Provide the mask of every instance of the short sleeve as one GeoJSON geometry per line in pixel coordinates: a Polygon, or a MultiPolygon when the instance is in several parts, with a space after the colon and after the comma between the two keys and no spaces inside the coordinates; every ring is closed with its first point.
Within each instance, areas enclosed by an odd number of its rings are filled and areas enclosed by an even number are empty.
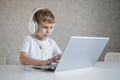
{"type": "Polygon", "coordinates": [[[52,41],[53,53],[54,56],[58,54],[62,54],[62,52],[57,44],[53,39],[52,41]]]}
{"type": "Polygon", "coordinates": [[[25,37],[23,41],[22,46],[20,50],[21,51],[27,52],[28,54],[30,47],[30,42],[28,37],[25,37]]]}

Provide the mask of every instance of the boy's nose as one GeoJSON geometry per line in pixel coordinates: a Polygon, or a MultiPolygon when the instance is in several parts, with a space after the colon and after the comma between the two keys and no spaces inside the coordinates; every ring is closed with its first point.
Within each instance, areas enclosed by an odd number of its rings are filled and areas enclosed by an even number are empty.
{"type": "Polygon", "coordinates": [[[50,29],[46,29],[48,30],[45,32],[50,33],[50,29]]]}

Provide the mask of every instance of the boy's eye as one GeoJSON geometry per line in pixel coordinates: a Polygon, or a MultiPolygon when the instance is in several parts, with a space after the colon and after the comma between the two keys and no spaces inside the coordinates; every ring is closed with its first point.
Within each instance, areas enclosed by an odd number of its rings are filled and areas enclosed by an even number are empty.
{"type": "MultiPolygon", "coordinates": [[[[48,29],[48,28],[49,27],[45,26],[41,28],[48,29]]],[[[53,27],[50,27],[50,29],[53,29],[53,27]]]]}
{"type": "Polygon", "coordinates": [[[47,29],[47,27],[45,26],[43,27],[41,27],[47,29]]]}
{"type": "Polygon", "coordinates": [[[45,26],[46,30],[48,27],[45,26]]]}
{"type": "Polygon", "coordinates": [[[53,29],[53,27],[50,27],[50,29],[53,29]]]}

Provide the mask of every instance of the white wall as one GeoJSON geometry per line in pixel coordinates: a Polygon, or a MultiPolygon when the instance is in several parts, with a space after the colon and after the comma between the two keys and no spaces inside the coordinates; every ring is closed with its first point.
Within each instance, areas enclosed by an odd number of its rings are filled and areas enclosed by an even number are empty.
{"type": "Polygon", "coordinates": [[[65,47],[69,38],[71,35],[88,36],[106,36],[111,38],[107,46],[104,51],[99,60],[103,60],[105,53],[110,51],[114,51],[119,52],[120,50],[120,43],[119,45],[120,38],[119,33],[120,35],[120,0],[0,0],[0,54],[3,55],[19,54],[19,50],[23,39],[26,35],[29,35],[28,27],[28,23],[29,17],[30,16],[33,9],[39,7],[48,7],[54,14],[56,18],[56,27],[51,37],[54,38],[62,50],[64,50],[65,47]]]}

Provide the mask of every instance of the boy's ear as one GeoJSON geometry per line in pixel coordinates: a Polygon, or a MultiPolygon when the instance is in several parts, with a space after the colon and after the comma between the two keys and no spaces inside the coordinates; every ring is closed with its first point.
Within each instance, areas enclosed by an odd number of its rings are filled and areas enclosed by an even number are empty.
{"type": "Polygon", "coordinates": [[[55,27],[55,23],[53,26],[53,31],[55,27]]]}

